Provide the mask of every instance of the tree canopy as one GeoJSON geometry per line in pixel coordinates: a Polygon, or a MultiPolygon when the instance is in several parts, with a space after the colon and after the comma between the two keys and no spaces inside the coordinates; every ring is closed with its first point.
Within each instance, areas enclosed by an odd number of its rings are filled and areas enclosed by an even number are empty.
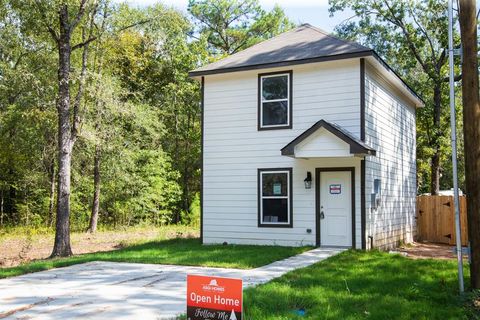
{"type": "Polygon", "coordinates": [[[59,141],[60,117],[59,100],[69,103],[63,123],[70,126],[66,140],[71,148],[71,164],[70,173],[71,180],[67,219],[74,230],[95,230],[97,223],[101,226],[118,226],[140,224],[197,223],[200,185],[200,83],[188,77],[188,72],[224,54],[230,54],[277,34],[293,26],[279,6],[268,12],[260,8],[257,1],[190,1],[191,17],[161,4],[139,8],[102,0],[8,0],[0,2],[0,33],[2,40],[0,53],[0,225],[53,226],[58,222],[59,180],[61,183],[59,141]],[[60,47],[70,45],[69,67],[62,66],[60,47]],[[216,19],[227,19],[226,42],[222,42],[221,23],[216,19]],[[62,82],[61,72],[69,78],[62,82]]]}
{"type": "MultiPolygon", "coordinates": [[[[355,15],[336,27],[335,31],[341,37],[357,41],[376,50],[383,59],[390,65],[422,96],[426,103],[424,108],[417,110],[417,171],[419,192],[430,192],[436,195],[440,189],[451,188],[451,154],[449,140],[448,82],[448,65],[447,56],[448,27],[446,2],[438,1],[422,1],[364,0],[359,1],[347,0],[331,0],[329,10],[332,15],[347,8],[351,9],[355,15]]],[[[459,36],[455,33],[455,43],[459,46],[459,36]]],[[[463,173],[461,179],[463,187],[463,173]]],[[[460,158],[464,155],[459,153],[460,158]]]]}
{"type": "Polygon", "coordinates": [[[294,25],[285,14],[283,10],[277,5],[269,12],[265,11],[259,4],[258,0],[190,0],[188,10],[193,17],[196,25],[195,32],[205,36],[211,52],[215,54],[224,55],[233,54],[261,41],[272,37],[288,30],[294,27],[294,25]]]}

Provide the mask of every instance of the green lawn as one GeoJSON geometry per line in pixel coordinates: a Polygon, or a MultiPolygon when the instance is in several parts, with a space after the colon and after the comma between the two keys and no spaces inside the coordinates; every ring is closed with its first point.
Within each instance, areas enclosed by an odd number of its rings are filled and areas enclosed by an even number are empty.
{"type": "Polygon", "coordinates": [[[473,309],[464,308],[468,297],[460,298],[457,293],[456,262],[440,260],[412,260],[401,256],[378,252],[348,251],[307,268],[294,271],[267,284],[246,290],[244,296],[244,308],[245,320],[262,319],[316,319],[469,319],[480,319],[478,313],[473,309]],[[295,315],[294,310],[305,309],[305,316],[295,315]]]}
{"type": "Polygon", "coordinates": [[[289,247],[267,246],[235,245],[201,245],[199,239],[179,239],[156,241],[130,246],[118,250],[73,256],[69,258],[46,260],[39,260],[15,267],[0,269],[0,278],[15,276],[28,273],[92,261],[106,261],[159,264],[172,264],[217,267],[239,268],[246,269],[258,267],[305,251],[312,248],[308,247],[295,248],[289,247]]]}

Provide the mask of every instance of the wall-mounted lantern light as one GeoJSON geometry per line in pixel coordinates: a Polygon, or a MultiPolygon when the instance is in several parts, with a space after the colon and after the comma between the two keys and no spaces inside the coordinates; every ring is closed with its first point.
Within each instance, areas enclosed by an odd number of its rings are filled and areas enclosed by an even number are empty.
{"type": "Polygon", "coordinates": [[[311,172],[307,172],[307,177],[304,179],[305,189],[311,189],[312,181],[312,177],[311,172]]]}

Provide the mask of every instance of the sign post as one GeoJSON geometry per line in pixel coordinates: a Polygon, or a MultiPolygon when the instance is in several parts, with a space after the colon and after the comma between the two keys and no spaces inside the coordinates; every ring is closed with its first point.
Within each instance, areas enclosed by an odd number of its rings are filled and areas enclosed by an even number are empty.
{"type": "Polygon", "coordinates": [[[448,0],[448,24],[449,60],[449,75],[450,97],[450,115],[451,131],[452,153],[453,188],[454,190],[455,218],[456,244],[457,252],[458,277],[460,294],[464,292],[463,265],[460,218],[459,200],[457,164],[457,149],[456,128],[455,95],[454,70],[454,60],[453,37],[453,5],[452,0],[448,0]]]}
{"type": "Polygon", "coordinates": [[[220,277],[214,277],[195,275],[187,275],[187,320],[242,320],[243,284],[241,279],[226,278],[220,277]]]}

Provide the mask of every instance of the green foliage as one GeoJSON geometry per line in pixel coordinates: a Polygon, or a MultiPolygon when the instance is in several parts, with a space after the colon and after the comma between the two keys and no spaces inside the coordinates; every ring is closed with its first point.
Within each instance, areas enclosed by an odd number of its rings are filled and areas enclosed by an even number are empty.
{"type": "Polygon", "coordinates": [[[48,171],[55,155],[55,111],[53,107],[55,102],[55,87],[51,81],[56,77],[54,65],[56,57],[52,53],[52,44],[41,34],[33,32],[29,21],[11,8],[19,4],[15,2],[10,3],[2,1],[0,5],[0,36],[3,42],[0,51],[0,225],[11,224],[38,224],[44,217],[43,213],[48,212],[48,171]]]}
{"type": "MultiPolygon", "coordinates": [[[[190,24],[179,12],[159,6],[154,8],[134,9],[122,4],[118,10],[113,6],[108,9],[109,19],[103,22],[108,25],[100,38],[92,43],[87,72],[87,83],[82,112],[83,119],[79,138],[75,146],[72,166],[71,222],[74,230],[85,229],[90,215],[93,193],[93,156],[99,147],[101,158],[101,192],[100,223],[117,225],[143,223],[160,225],[172,222],[179,215],[181,199],[180,175],[164,146],[169,144],[163,110],[159,104],[149,103],[160,99],[158,91],[173,81],[171,74],[178,70],[177,66],[166,68],[174,54],[192,57],[186,35],[190,24]],[[117,32],[125,26],[143,20],[153,23],[117,32]],[[182,45],[185,53],[172,52],[171,43],[182,45]],[[118,46],[118,39],[125,39],[122,46],[118,46]],[[127,58],[132,60],[130,65],[125,63],[127,58]],[[132,73],[136,78],[129,78],[132,73]]],[[[55,178],[56,138],[55,83],[57,58],[47,31],[32,18],[39,3],[10,1],[2,3],[2,23],[10,27],[0,29],[9,46],[0,49],[2,55],[0,85],[0,204],[0,225],[49,225],[51,216],[49,212],[52,182],[55,178]],[[44,32],[33,32],[39,28],[44,32]]],[[[77,51],[72,57],[72,65],[76,66],[81,58],[77,51]]],[[[181,71],[184,76],[197,60],[181,71]]],[[[73,81],[75,85],[78,70],[73,69],[73,81]]],[[[53,13],[44,7],[46,17],[53,13]]],[[[197,98],[198,86],[192,89],[197,98]]]]}
{"type": "MultiPolygon", "coordinates": [[[[108,45],[109,54],[107,60],[114,76],[118,77],[122,88],[127,91],[126,98],[130,101],[140,102],[148,105],[155,109],[164,128],[164,135],[160,146],[170,156],[172,168],[179,172],[177,182],[182,186],[181,199],[177,202],[178,209],[174,218],[174,222],[180,222],[180,211],[187,211],[195,192],[199,190],[200,124],[200,97],[199,82],[188,77],[188,71],[194,69],[198,64],[206,62],[207,54],[205,44],[200,41],[192,41],[187,37],[192,27],[185,18],[177,12],[158,5],[140,13],[145,19],[152,18],[152,23],[121,34],[110,41],[114,43],[108,45]],[[160,48],[157,43],[163,43],[160,48]]],[[[134,9],[128,8],[129,12],[134,9]]]]}
{"type": "Polygon", "coordinates": [[[200,225],[200,215],[201,211],[200,202],[200,197],[199,193],[196,193],[188,211],[182,211],[182,215],[181,218],[182,224],[198,228],[200,225]]]}
{"type": "Polygon", "coordinates": [[[235,53],[261,41],[293,28],[294,24],[287,18],[283,10],[277,5],[269,12],[264,11],[259,4],[258,0],[248,0],[244,1],[238,0],[190,0],[188,10],[195,19],[198,28],[197,32],[206,37],[211,52],[218,55],[227,55],[235,53]]]}

